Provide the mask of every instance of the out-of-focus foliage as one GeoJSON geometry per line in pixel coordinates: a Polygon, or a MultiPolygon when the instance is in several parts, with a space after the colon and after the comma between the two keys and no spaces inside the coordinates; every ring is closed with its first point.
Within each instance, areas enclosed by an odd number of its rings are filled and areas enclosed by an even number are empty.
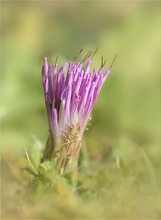
{"type": "Polygon", "coordinates": [[[18,219],[29,218],[53,218],[84,219],[93,218],[98,219],[102,218],[125,219],[160,219],[161,215],[160,188],[160,160],[161,156],[160,143],[160,22],[160,2],[92,1],[20,1],[15,2],[9,1],[2,1],[1,6],[2,45],[1,62],[2,66],[1,71],[1,96],[2,146],[2,218],[18,219]],[[81,158],[81,165],[78,178],[79,182],[77,191],[73,192],[64,181],[58,180],[59,186],[56,190],[52,188],[36,191],[30,182],[31,177],[20,167],[26,164],[24,147],[29,153],[33,145],[33,138],[37,137],[44,146],[48,135],[48,128],[41,79],[41,68],[44,56],[48,57],[49,62],[53,63],[57,54],[59,58],[59,65],[74,58],[80,49],[84,47],[84,54],[90,50],[98,47],[99,49],[93,60],[93,65],[99,68],[101,55],[107,60],[106,69],[110,64],[116,52],[118,54],[117,59],[113,66],[111,74],[104,85],[99,99],[93,112],[92,125],[89,130],[85,133],[81,158]]]}

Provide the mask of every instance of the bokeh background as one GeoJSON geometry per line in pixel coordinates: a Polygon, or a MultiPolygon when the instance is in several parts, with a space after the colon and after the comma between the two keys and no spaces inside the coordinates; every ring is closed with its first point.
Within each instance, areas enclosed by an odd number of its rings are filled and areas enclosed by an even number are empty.
{"type": "MultiPolygon", "coordinates": [[[[1,91],[1,111],[2,133],[1,148],[3,161],[2,180],[4,205],[3,218],[20,218],[43,217],[61,217],[68,216],[69,218],[84,217],[92,218],[96,217],[113,218],[157,218],[161,216],[159,195],[161,150],[160,149],[160,39],[160,1],[49,1],[1,1],[1,8],[1,91]],[[48,127],[41,78],[41,69],[44,57],[48,57],[49,63],[53,63],[58,54],[60,66],[64,61],[71,61],[83,47],[82,58],[90,50],[94,50],[98,47],[99,49],[93,60],[93,66],[100,67],[101,55],[107,60],[105,68],[109,67],[115,54],[118,54],[110,75],[104,85],[99,99],[94,109],[90,130],[84,134],[84,144],[87,148],[91,162],[90,169],[95,178],[93,193],[100,192],[99,197],[94,197],[92,193],[84,198],[88,205],[84,207],[81,203],[81,208],[68,208],[68,212],[64,211],[64,207],[52,209],[53,200],[50,201],[50,208],[42,205],[37,197],[26,199],[26,192],[24,188],[19,189],[23,184],[14,177],[14,168],[17,158],[25,156],[24,148],[30,149],[32,145],[32,136],[36,137],[45,145],[48,133],[48,127]],[[34,203],[37,209],[33,211],[29,205],[29,201],[34,203]],[[93,207],[100,207],[101,213],[93,210],[93,207]],[[16,194],[20,191],[20,199],[16,194]],[[111,209],[107,213],[108,207],[111,209]]],[[[86,166],[83,173],[89,173],[86,166]]]]}

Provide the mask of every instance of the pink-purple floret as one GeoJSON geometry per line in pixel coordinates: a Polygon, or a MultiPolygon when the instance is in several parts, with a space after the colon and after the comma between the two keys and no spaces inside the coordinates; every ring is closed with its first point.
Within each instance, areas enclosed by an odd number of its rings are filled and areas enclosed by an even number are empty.
{"type": "Polygon", "coordinates": [[[42,78],[44,90],[45,99],[49,123],[49,127],[54,138],[55,137],[61,139],[62,132],[66,131],[71,125],[75,125],[81,123],[80,139],[82,136],[90,116],[93,108],[97,100],[100,93],[101,88],[104,82],[110,73],[110,69],[107,70],[104,75],[102,73],[104,68],[102,66],[97,72],[95,67],[91,73],[89,73],[92,60],[93,59],[89,59],[85,68],[83,70],[84,62],[70,62],[69,66],[66,61],[59,71],[56,63],[52,65],[48,65],[47,58],[44,59],[44,64],[42,68],[42,78]]]}

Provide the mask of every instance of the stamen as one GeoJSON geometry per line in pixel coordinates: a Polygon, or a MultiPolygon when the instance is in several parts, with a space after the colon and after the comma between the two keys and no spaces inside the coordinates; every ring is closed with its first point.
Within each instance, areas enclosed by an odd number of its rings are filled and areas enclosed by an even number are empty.
{"type": "Polygon", "coordinates": [[[87,57],[87,59],[92,55],[93,51],[91,51],[87,57]]]}
{"type": "Polygon", "coordinates": [[[94,55],[97,53],[98,49],[98,47],[97,47],[92,56],[91,59],[93,59],[94,55]]]}
{"type": "Polygon", "coordinates": [[[114,58],[109,68],[110,69],[111,69],[116,59],[117,55],[116,53],[114,57],[114,58]]]}
{"type": "Polygon", "coordinates": [[[56,64],[58,60],[58,56],[57,56],[55,61],[54,64],[56,64]]]}
{"type": "Polygon", "coordinates": [[[93,51],[90,50],[86,55],[83,60],[82,63],[85,63],[88,58],[92,55],[93,51]]]}
{"type": "Polygon", "coordinates": [[[106,62],[106,61],[107,60],[103,61],[103,57],[101,57],[101,69],[105,66],[106,62]]]}
{"type": "Polygon", "coordinates": [[[77,62],[80,55],[83,50],[84,49],[81,49],[78,54],[78,55],[74,57],[73,62],[77,62]]]}

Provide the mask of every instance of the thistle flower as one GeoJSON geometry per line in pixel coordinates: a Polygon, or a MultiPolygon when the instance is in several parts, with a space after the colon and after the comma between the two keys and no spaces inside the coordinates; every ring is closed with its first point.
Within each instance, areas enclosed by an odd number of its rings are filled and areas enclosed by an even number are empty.
{"type": "Polygon", "coordinates": [[[108,76],[110,72],[110,67],[103,75],[104,66],[106,61],[101,60],[101,68],[97,71],[95,67],[90,73],[90,68],[92,60],[94,53],[90,51],[85,57],[82,62],[78,62],[79,56],[82,50],[78,54],[73,61],[69,63],[65,62],[63,66],[58,71],[57,58],[53,65],[48,65],[47,58],[44,59],[44,64],[42,67],[42,80],[43,84],[46,107],[48,119],[49,129],[49,136],[42,161],[49,160],[55,160],[55,167],[60,175],[70,172],[73,172],[77,170],[79,154],[81,146],[82,138],[84,132],[86,128],[88,122],[91,118],[91,114],[94,106],[98,98],[103,84],[108,76]]]}

